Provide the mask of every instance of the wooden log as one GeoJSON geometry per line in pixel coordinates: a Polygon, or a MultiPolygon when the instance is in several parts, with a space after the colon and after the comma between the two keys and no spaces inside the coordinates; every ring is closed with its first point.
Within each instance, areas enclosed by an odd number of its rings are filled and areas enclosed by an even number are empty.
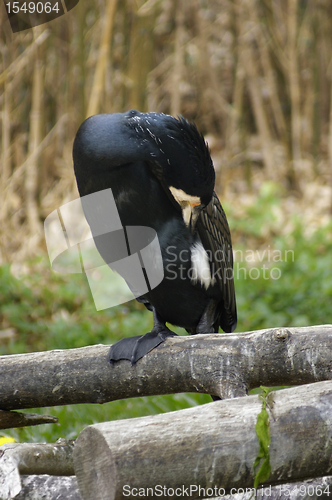
{"type": "Polygon", "coordinates": [[[0,447],[0,500],[7,500],[16,496],[22,489],[20,474],[47,474],[63,476],[66,475],[70,476],[74,474],[73,463],[73,450],[74,442],[60,439],[55,443],[42,444],[36,443],[6,443],[0,447]]]}
{"type": "Polygon", "coordinates": [[[37,425],[51,423],[58,423],[58,418],[48,415],[43,415],[32,413],[26,413],[7,411],[0,410],[0,429],[5,429],[37,425]]]}
{"type": "MultiPolygon", "coordinates": [[[[218,498],[214,497],[208,497],[203,500],[251,500],[254,498],[257,500],[311,500],[319,498],[328,499],[332,494],[332,477],[328,476],[304,481],[297,483],[288,483],[281,485],[257,489],[255,498],[252,489],[244,490],[240,489],[232,492],[232,494],[223,496],[218,498]]],[[[47,500],[83,500],[78,489],[76,477],[72,476],[63,477],[59,476],[38,475],[22,476],[22,490],[15,498],[15,500],[36,500],[36,498],[47,500]]],[[[173,497],[174,500],[182,497],[173,497]]]]}
{"type": "Polygon", "coordinates": [[[111,366],[107,361],[108,346],[100,345],[68,350],[60,350],[26,354],[0,356],[0,408],[6,410],[83,403],[101,403],[129,397],[186,392],[198,392],[226,398],[245,395],[249,389],[263,385],[296,385],[332,379],[332,325],[296,328],[279,328],[233,334],[212,334],[170,338],[132,366],[129,361],[120,361],[111,366]]]}
{"type": "MultiPolygon", "coordinates": [[[[214,497],[208,497],[203,500],[251,500],[255,498],[255,500],[287,500],[291,499],[310,500],[319,498],[328,499],[332,494],[332,477],[328,476],[304,481],[300,483],[288,483],[281,485],[256,489],[258,490],[254,498],[252,489],[245,490],[240,489],[232,492],[232,494],[223,496],[218,498],[214,497]]],[[[36,498],[47,500],[83,500],[78,489],[77,481],[75,476],[65,476],[31,475],[31,476],[21,476],[22,487],[21,491],[15,498],[15,500],[36,500],[36,498]]],[[[182,497],[173,497],[174,500],[182,497]]]]}
{"type": "Polygon", "coordinates": [[[83,500],[78,490],[77,482],[75,476],[64,476],[32,475],[30,476],[24,476],[21,478],[22,486],[21,492],[15,497],[15,500],[34,500],[38,499],[49,500],[83,500]]]}
{"type": "MultiPolygon", "coordinates": [[[[80,492],[83,499],[108,500],[149,496],[156,499],[163,492],[165,498],[175,496],[186,497],[188,493],[192,498],[218,496],[220,487],[228,494],[232,488],[253,488],[255,473],[253,465],[258,453],[259,446],[255,428],[257,417],[262,409],[262,402],[257,395],[212,403],[203,406],[155,416],[96,424],[85,428],[78,437],[74,450],[74,466],[80,492]],[[208,488],[216,489],[216,495],[206,494],[208,488]]],[[[332,382],[328,381],[274,392],[268,396],[268,406],[271,441],[269,448],[271,473],[266,485],[280,484],[328,474],[331,470],[332,442],[332,382]]]]}
{"type": "Polygon", "coordinates": [[[74,440],[66,440],[61,438],[55,443],[6,443],[0,447],[0,472],[1,470],[1,465],[8,459],[15,463],[19,470],[20,474],[38,474],[67,475],[73,475],[74,473],[72,452],[73,452],[74,440]]]}

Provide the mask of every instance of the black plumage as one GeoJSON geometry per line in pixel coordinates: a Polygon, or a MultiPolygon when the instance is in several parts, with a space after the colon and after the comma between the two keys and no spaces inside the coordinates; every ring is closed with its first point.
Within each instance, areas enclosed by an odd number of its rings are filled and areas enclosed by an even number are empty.
{"type": "MultiPolygon", "coordinates": [[[[142,113],[132,110],[126,113],[96,115],[87,119],[78,130],[74,143],[73,152],[74,166],[80,197],[111,187],[123,226],[145,226],[153,228],[157,233],[162,255],[164,270],[164,278],[158,286],[137,299],[154,312],[154,326],[151,332],[143,336],[123,339],[110,349],[110,362],[128,358],[133,363],[174,333],[167,328],[166,322],[183,327],[190,333],[205,333],[218,332],[219,326],[226,332],[232,332],[236,325],[237,316],[233,276],[233,264],[231,238],[226,216],[214,191],[215,173],[207,144],[195,125],[182,118],[176,119],[168,115],[156,113],[142,113]]],[[[97,248],[107,263],[105,248],[95,239],[97,248]]],[[[86,212],[87,219],[93,232],[93,221],[86,212]]]]}

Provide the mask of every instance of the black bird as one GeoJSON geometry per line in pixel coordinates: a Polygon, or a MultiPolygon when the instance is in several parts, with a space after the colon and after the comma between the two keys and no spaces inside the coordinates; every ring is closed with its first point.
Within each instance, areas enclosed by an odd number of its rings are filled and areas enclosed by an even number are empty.
{"type": "MultiPolygon", "coordinates": [[[[218,332],[219,326],[226,332],[233,332],[237,321],[236,304],[233,277],[233,262],[230,232],[225,213],[214,191],[215,173],[207,144],[195,125],[181,117],[177,119],[171,116],[159,113],[140,113],[134,109],[125,113],[103,114],[93,116],[84,121],[77,133],[73,149],[74,168],[80,197],[106,189],[111,188],[123,226],[148,226],[156,231],[161,249],[164,269],[164,278],[158,286],[137,299],[153,312],[154,326],[151,332],[141,336],[122,339],[111,347],[109,357],[110,363],[122,359],[128,359],[133,364],[168,337],[176,335],[167,328],[166,322],[183,327],[191,334],[218,332]]],[[[107,263],[105,248],[94,237],[97,248],[107,263]]],[[[84,212],[93,232],[93,221],[87,212],[84,212]]]]}

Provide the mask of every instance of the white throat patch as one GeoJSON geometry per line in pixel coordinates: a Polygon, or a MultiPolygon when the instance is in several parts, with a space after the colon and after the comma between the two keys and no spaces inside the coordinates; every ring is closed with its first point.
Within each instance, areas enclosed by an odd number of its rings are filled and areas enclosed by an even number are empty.
{"type": "Polygon", "coordinates": [[[175,188],[171,186],[169,188],[174,198],[181,207],[182,211],[183,218],[186,225],[189,226],[190,221],[193,207],[197,206],[201,204],[201,200],[199,197],[186,194],[183,190],[175,188]]]}
{"type": "Polygon", "coordinates": [[[211,274],[208,256],[201,242],[196,242],[191,248],[192,278],[193,284],[198,282],[207,289],[211,285],[212,285],[216,282],[216,278],[211,279],[211,274]]]}
{"type": "Polygon", "coordinates": [[[182,208],[182,213],[183,219],[186,225],[189,226],[190,221],[192,213],[192,207],[188,204],[182,208]]]}
{"type": "Polygon", "coordinates": [[[186,194],[182,189],[178,189],[171,186],[169,188],[173,196],[178,203],[181,204],[181,202],[186,202],[193,206],[200,205],[201,201],[199,197],[186,194]]]}

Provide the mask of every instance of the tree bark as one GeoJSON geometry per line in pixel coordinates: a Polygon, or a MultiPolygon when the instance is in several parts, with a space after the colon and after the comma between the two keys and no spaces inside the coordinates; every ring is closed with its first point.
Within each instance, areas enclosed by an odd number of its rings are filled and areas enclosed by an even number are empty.
{"type": "Polygon", "coordinates": [[[279,328],[234,334],[214,334],[169,338],[132,366],[129,361],[120,361],[111,366],[107,361],[109,346],[99,345],[76,349],[51,351],[27,354],[0,356],[0,409],[7,410],[81,403],[103,403],[114,400],[138,396],[188,392],[206,393],[223,398],[247,395],[248,390],[259,386],[298,385],[332,379],[332,325],[297,328],[279,328]]]}
{"type": "MultiPolygon", "coordinates": [[[[83,499],[114,500],[137,497],[140,491],[155,498],[159,496],[159,490],[165,492],[164,499],[173,496],[167,491],[182,491],[187,488],[191,498],[219,496],[239,488],[253,488],[255,476],[254,464],[259,448],[255,427],[258,415],[262,409],[262,401],[255,395],[249,397],[211,403],[199,407],[158,415],[92,425],[83,430],[77,439],[74,451],[74,466],[80,492],[83,499]]],[[[328,381],[274,392],[267,396],[271,442],[269,449],[271,472],[265,486],[320,476],[331,472],[332,440],[332,382],[328,381]]]]}
{"type": "Polygon", "coordinates": [[[61,438],[55,443],[7,443],[1,446],[0,451],[0,472],[3,463],[9,459],[16,464],[16,466],[21,474],[49,474],[61,476],[64,475],[74,475],[73,460],[72,454],[74,446],[74,441],[68,441],[61,438]]]}
{"type": "MultiPolygon", "coordinates": [[[[36,498],[47,500],[83,500],[79,492],[75,476],[64,477],[60,476],[36,475],[30,476],[22,476],[22,490],[15,498],[15,500],[36,500],[36,498]]],[[[299,500],[311,500],[314,498],[329,498],[332,490],[332,477],[328,476],[305,481],[298,483],[289,483],[272,487],[258,488],[255,500],[299,500]],[[321,494],[325,491],[325,495],[321,494]]],[[[242,489],[239,493],[233,492],[233,494],[223,496],[222,500],[253,500],[252,491],[247,491],[242,494],[242,489]]],[[[209,497],[204,500],[221,500],[221,498],[209,497]]]]}
{"type": "Polygon", "coordinates": [[[30,476],[24,476],[21,478],[22,486],[21,492],[15,497],[15,500],[34,500],[38,499],[49,500],[83,500],[78,490],[77,482],[74,476],[65,477],[59,476],[37,475],[32,475],[30,476]]]}
{"type": "Polygon", "coordinates": [[[39,425],[39,424],[56,423],[58,422],[58,418],[48,415],[43,415],[32,413],[23,413],[7,411],[0,410],[0,429],[5,429],[21,427],[39,425]]]}
{"type": "Polygon", "coordinates": [[[74,474],[73,461],[73,450],[74,442],[60,439],[55,443],[42,444],[36,443],[7,443],[1,446],[0,451],[0,499],[5,500],[15,497],[22,489],[20,474],[48,474],[58,476],[70,476],[74,474]]]}

